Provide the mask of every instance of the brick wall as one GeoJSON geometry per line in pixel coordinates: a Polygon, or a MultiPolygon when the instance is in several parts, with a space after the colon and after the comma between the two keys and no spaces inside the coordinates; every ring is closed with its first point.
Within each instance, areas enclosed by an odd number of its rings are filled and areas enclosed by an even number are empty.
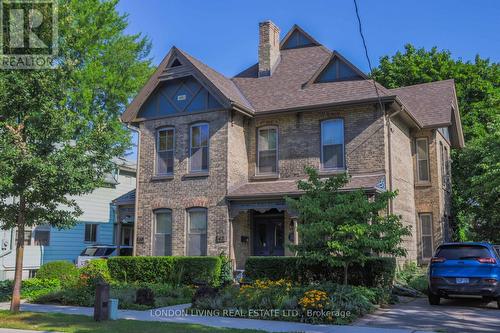
{"type": "Polygon", "coordinates": [[[228,252],[228,224],[227,207],[225,202],[227,173],[227,133],[228,111],[220,111],[216,112],[193,114],[147,121],[140,124],[141,133],[140,144],[139,179],[137,193],[139,200],[137,208],[137,236],[144,240],[136,243],[136,255],[152,255],[153,211],[160,208],[167,208],[172,209],[173,216],[172,227],[172,246],[174,255],[184,255],[186,247],[187,208],[194,207],[204,207],[208,209],[208,222],[207,237],[209,255],[216,255],[223,251],[228,252]],[[185,177],[188,173],[189,149],[189,135],[190,125],[196,122],[209,122],[210,133],[209,150],[209,175],[205,177],[185,177]],[[156,128],[164,126],[173,126],[175,130],[175,141],[174,174],[173,178],[154,179],[155,161],[155,140],[156,128]]]}

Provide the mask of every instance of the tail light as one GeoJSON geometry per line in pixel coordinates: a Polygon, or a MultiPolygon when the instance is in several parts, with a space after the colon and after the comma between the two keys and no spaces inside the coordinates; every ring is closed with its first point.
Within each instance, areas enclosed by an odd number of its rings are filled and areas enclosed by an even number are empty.
{"type": "Polygon", "coordinates": [[[491,257],[486,257],[488,258],[477,258],[477,261],[481,263],[483,263],[496,264],[496,260],[495,259],[491,257]]]}
{"type": "Polygon", "coordinates": [[[431,259],[431,263],[442,263],[446,261],[446,258],[442,257],[434,257],[432,258],[431,259]]]}
{"type": "Polygon", "coordinates": [[[487,284],[493,284],[493,285],[497,283],[497,280],[495,279],[483,279],[483,281],[487,284]]]}

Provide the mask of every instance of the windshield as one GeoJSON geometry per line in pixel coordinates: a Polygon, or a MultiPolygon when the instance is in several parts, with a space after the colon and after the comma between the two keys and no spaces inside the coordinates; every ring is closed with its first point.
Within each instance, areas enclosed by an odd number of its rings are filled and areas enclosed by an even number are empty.
{"type": "Polygon", "coordinates": [[[83,256],[108,256],[112,254],[115,249],[114,248],[106,247],[88,247],[80,254],[83,256]]]}
{"type": "Polygon", "coordinates": [[[491,255],[487,247],[475,245],[448,245],[446,246],[442,246],[437,252],[436,256],[444,258],[448,260],[463,260],[480,258],[491,257],[491,255]]]}

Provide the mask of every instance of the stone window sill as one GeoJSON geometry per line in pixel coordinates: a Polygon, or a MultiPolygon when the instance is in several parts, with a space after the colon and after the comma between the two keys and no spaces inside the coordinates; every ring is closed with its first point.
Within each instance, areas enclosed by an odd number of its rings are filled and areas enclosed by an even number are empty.
{"type": "Polygon", "coordinates": [[[318,174],[320,175],[318,176],[330,176],[342,174],[346,172],[346,170],[344,169],[322,169],[324,170],[319,170],[318,174]]]}
{"type": "Polygon", "coordinates": [[[202,178],[207,177],[209,176],[209,172],[190,172],[192,173],[185,174],[183,177],[183,179],[192,178],[202,178]]]}
{"type": "Polygon", "coordinates": [[[279,174],[263,174],[261,175],[255,175],[250,177],[250,180],[256,181],[261,180],[275,180],[279,179],[279,174]]]}
{"type": "Polygon", "coordinates": [[[415,187],[431,187],[432,185],[432,183],[430,182],[416,182],[415,185],[415,187]]]}
{"type": "Polygon", "coordinates": [[[151,181],[155,181],[170,180],[174,179],[174,176],[172,175],[156,175],[152,177],[151,176],[151,181]]]}

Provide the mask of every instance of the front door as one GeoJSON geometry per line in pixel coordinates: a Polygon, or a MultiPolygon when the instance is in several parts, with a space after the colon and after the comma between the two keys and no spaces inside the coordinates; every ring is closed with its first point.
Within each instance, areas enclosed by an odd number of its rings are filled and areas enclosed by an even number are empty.
{"type": "Polygon", "coordinates": [[[262,214],[256,214],[253,219],[254,223],[253,244],[254,255],[259,256],[284,256],[284,216],[281,214],[274,214],[270,215],[262,214]]]}

